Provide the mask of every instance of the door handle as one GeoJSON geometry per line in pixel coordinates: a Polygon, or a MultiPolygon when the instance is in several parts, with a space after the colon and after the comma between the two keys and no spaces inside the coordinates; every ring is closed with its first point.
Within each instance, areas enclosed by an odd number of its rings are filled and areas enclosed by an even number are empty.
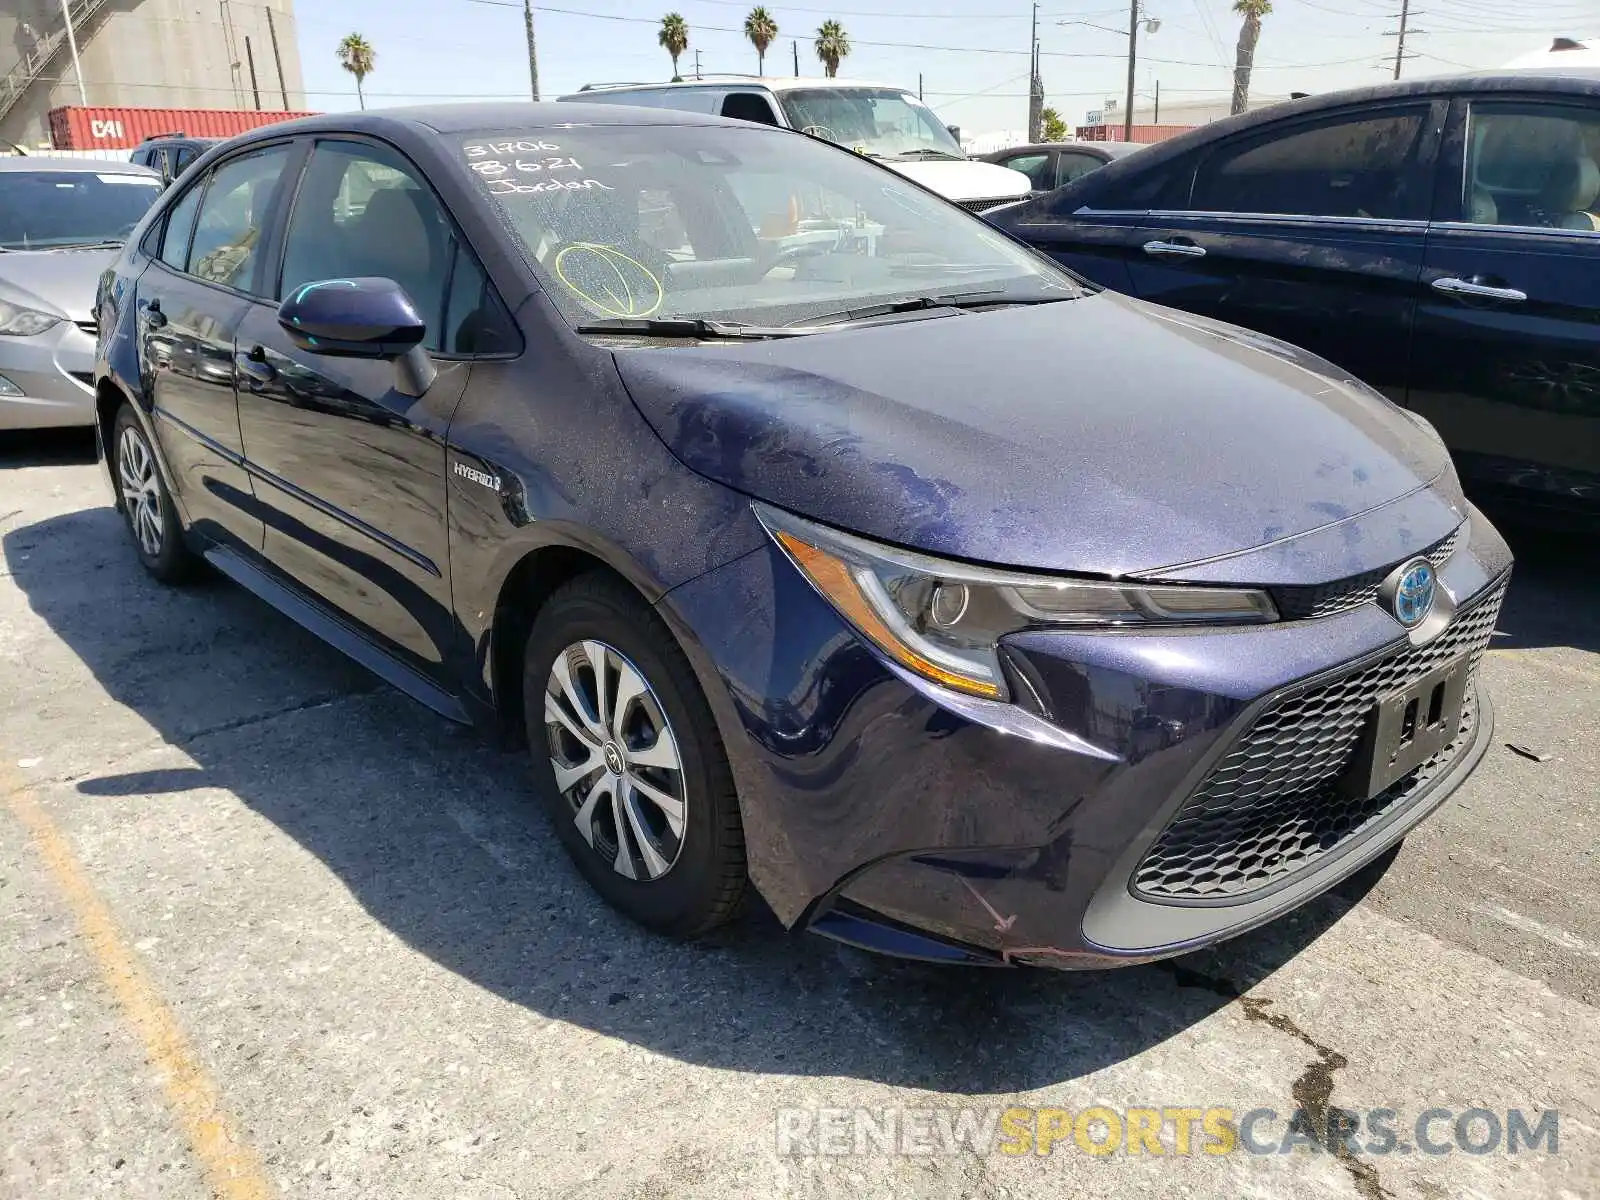
{"type": "Polygon", "coordinates": [[[270,383],[277,375],[275,368],[266,361],[265,352],[262,347],[256,346],[248,354],[240,353],[235,355],[235,363],[240,373],[256,384],[270,383]]]}
{"type": "Polygon", "coordinates": [[[1527,297],[1526,293],[1515,288],[1493,286],[1455,277],[1443,277],[1432,280],[1430,285],[1432,289],[1444,295],[1469,297],[1493,300],[1510,303],[1518,303],[1526,301],[1527,297]]]}
{"type": "Polygon", "coordinates": [[[1153,240],[1143,244],[1143,249],[1146,254],[1156,257],[1191,258],[1200,258],[1206,256],[1206,251],[1203,247],[1187,242],[1153,240]]]}
{"type": "Polygon", "coordinates": [[[152,300],[143,306],[142,315],[148,329],[161,329],[167,324],[167,319],[162,311],[158,300],[152,300]]]}

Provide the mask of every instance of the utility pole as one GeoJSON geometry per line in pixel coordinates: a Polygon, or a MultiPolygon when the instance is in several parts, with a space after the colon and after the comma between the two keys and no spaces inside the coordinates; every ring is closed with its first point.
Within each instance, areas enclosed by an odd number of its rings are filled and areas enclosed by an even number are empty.
{"type": "Polygon", "coordinates": [[[265,10],[274,60],[282,101],[282,111],[289,111],[290,107],[279,44],[274,20],[273,9],[268,5],[265,10]]]}
{"type": "Polygon", "coordinates": [[[1032,23],[1030,35],[1030,75],[1028,121],[1028,141],[1038,143],[1042,136],[1043,87],[1039,69],[1040,53],[1038,34],[1038,3],[1032,5],[1032,23]]]}
{"type": "Polygon", "coordinates": [[[1160,121],[1160,114],[1159,110],[1160,102],[1160,80],[1156,79],[1154,89],[1154,113],[1152,123],[1159,125],[1160,121]]]}
{"type": "Polygon", "coordinates": [[[540,98],[532,0],[524,0],[524,9],[527,49],[529,63],[532,101],[538,102],[540,98]]]}
{"type": "Polygon", "coordinates": [[[793,66],[794,74],[797,78],[800,74],[798,62],[798,45],[797,40],[792,41],[793,59],[793,66]]]}
{"type": "Polygon", "coordinates": [[[695,77],[697,81],[701,78],[700,57],[700,52],[697,47],[694,52],[695,56],[695,77]]]}
{"type": "Polygon", "coordinates": [[[1123,141],[1132,142],[1133,115],[1135,95],[1136,47],[1139,22],[1139,0],[1130,0],[1129,44],[1125,101],[1123,141]]]}
{"type": "Polygon", "coordinates": [[[80,102],[83,107],[88,107],[86,92],[77,43],[70,13],[68,0],[61,0],[61,7],[76,78],[80,102]]]}
{"type": "Polygon", "coordinates": [[[252,46],[249,36],[245,35],[244,40],[255,110],[261,111],[261,101],[256,69],[254,61],[252,46]]]}
{"type": "Polygon", "coordinates": [[[918,79],[918,97],[919,101],[923,101],[923,76],[922,72],[919,72],[918,79]]]}
{"type": "Polygon", "coordinates": [[[1400,78],[1404,56],[1406,36],[1408,31],[1409,9],[1409,0],[1402,0],[1402,6],[1399,18],[1399,26],[1397,36],[1397,49],[1394,63],[1393,77],[1396,81],[1400,78]]]}

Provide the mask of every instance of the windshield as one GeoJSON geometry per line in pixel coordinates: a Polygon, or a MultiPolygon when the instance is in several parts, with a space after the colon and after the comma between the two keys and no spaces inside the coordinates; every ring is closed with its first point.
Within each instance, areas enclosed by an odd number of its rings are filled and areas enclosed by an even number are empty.
{"type": "Polygon", "coordinates": [[[155,176],[112,172],[46,170],[36,171],[0,171],[0,247],[9,250],[44,249],[124,240],[162,191],[155,176]]]}
{"type": "Polygon", "coordinates": [[[966,158],[959,144],[933,111],[909,94],[883,88],[839,87],[785,91],[777,96],[792,127],[863,153],[889,158],[911,154],[932,157],[966,158]]]}
{"type": "Polygon", "coordinates": [[[1074,279],[955,206],[863,158],[794,134],[756,127],[654,125],[565,127],[521,135],[486,133],[464,138],[461,153],[491,204],[499,208],[551,297],[574,325],[605,318],[703,318],[759,324],[797,325],[848,309],[914,297],[979,294],[1000,302],[1069,299],[1082,293],[1074,279]]]}

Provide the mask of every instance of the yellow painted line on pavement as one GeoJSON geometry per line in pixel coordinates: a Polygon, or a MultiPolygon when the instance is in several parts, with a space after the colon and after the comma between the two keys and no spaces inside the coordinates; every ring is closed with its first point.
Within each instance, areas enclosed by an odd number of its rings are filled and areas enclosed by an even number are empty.
{"type": "Polygon", "coordinates": [[[7,763],[0,760],[0,784],[6,784],[8,808],[29,832],[57,888],[70,906],[104,978],[126,1017],[142,1040],[149,1060],[162,1074],[168,1105],[178,1119],[215,1195],[222,1200],[272,1200],[276,1193],[255,1150],[241,1138],[223,1107],[218,1088],[201,1063],[177,1019],[123,937],[108,905],[99,895],[68,842],[27,784],[17,779],[7,763]]]}

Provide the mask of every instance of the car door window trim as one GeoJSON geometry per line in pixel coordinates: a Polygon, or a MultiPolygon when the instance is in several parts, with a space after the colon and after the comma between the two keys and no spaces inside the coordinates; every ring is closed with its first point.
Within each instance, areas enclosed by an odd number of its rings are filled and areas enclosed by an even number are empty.
{"type": "Polygon", "coordinates": [[[1594,240],[1600,239],[1600,230],[1587,230],[1560,228],[1545,226],[1508,225],[1455,221],[1437,221],[1430,224],[1432,228],[1440,231],[1451,230],[1467,231],[1479,233],[1498,233],[1594,240]]]}

